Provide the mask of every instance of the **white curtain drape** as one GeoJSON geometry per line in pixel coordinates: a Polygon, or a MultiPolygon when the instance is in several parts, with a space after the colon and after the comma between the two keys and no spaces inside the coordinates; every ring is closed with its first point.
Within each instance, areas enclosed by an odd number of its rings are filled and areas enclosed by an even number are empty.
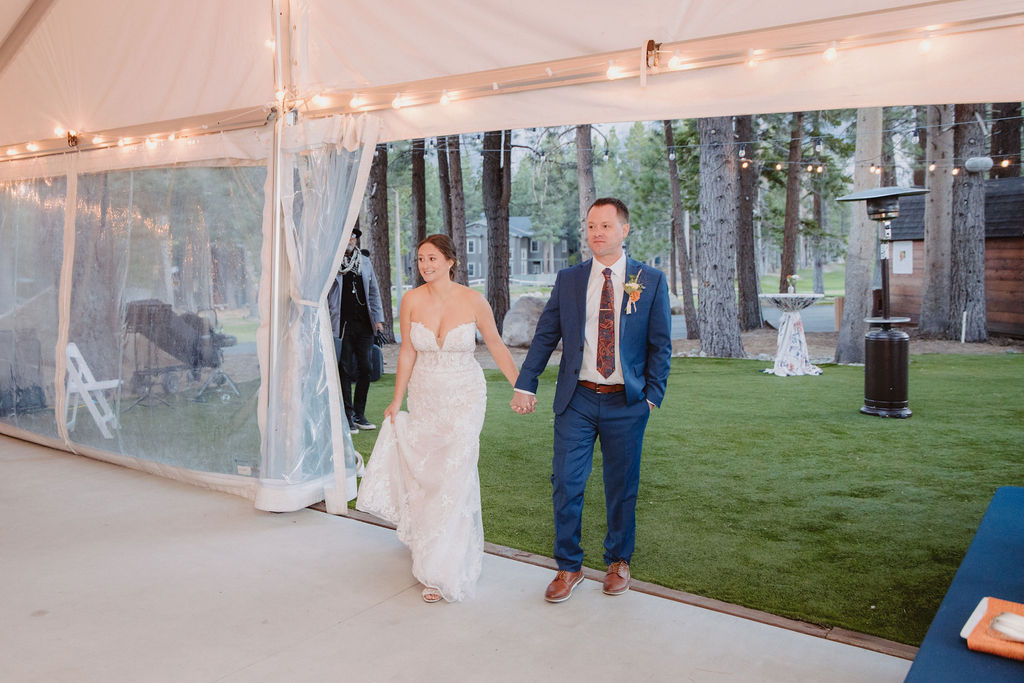
{"type": "MultiPolygon", "coordinates": [[[[266,408],[263,426],[261,479],[255,502],[258,509],[274,511],[298,510],[327,497],[330,511],[344,512],[344,501],[355,496],[355,455],[342,412],[330,319],[325,299],[358,214],[380,128],[377,117],[363,115],[304,121],[283,130],[279,166],[280,206],[272,209],[280,212],[285,256],[279,270],[283,292],[260,297],[282,307],[277,330],[267,320],[260,333],[262,368],[270,368],[259,399],[266,408]],[[278,335],[276,345],[270,344],[271,335],[278,335]]],[[[273,215],[265,216],[265,244],[272,243],[273,215]]],[[[261,288],[270,287],[269,277],[262,279],[261,288]]],[[[264,258],[271,256],[265,248],[264,258]]]]}

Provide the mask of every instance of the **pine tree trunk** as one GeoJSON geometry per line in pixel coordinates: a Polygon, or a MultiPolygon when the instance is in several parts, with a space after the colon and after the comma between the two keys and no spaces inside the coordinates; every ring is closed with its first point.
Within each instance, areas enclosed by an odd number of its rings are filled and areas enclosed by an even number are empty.
{"type": "Polygon", "coordinates": [[[486,132],[483,137],[482,170],[481,181],[484,207],[487,223],[488,264],[486,289],[488,301],[492,309],[499,333],[503,332],[503,320],[510,307],[509,282],[509,205],[511,194],[511,130],[486,132]]]}
{"type": "Polygon", "coordinates": [[[701,350],[709,356],[739,358],[745,357],[740,332],[733,274],[735,269],[738,192],[731,117],[698,118],[697,127],[700,144],[700,229],[699,234],[701,258],[698,310],[701,344],[701,350]]]}
{"type": "Polygon", "coordinates": [[[451,210],[451,237],[455,247],[457,259],[455,281],[461,284],[468,285],[468,277],[465,208],[461,159],[461,147],[459,135],[448,136],[447,144],[448,154],[448,168],[450,184],[451,210]]]}
{"type": "Polygon", "coordinates": [[[924,233],[924,271],[922,279],[922,299],[918,327],[920,332],[930,334],[944,334],[948,328],[950,320],[950,262],[952,223],[952,193],[953,177],[950,173],[953,163],[953,105],[928,105],[927,110],[927,134],[925,166],[936,165],[936,170],[927,173],[926,184],[929,191],[925,196],[924,233]]]}
{"type": "MultiPolygon", "coordinates": [[[[759,329],[762,325],[762,315],[758,290],[758,282],[754,246],[754,209],[757,199],[757,187],[758,175],[754,167],[742,168],[741,161],[737,166],[739,191],[738,196],[738,205],[736,271],[738,290],[738,312],[741,331],[759,329]]],[[[752,115],[736,117],[735,136],[742,143],[752,142],[754,138],[752,115]]]]}
{"type": "MultiPolygon", "coordinates": [[[[985,194],[983,173],[971,173],[962,168],[954,180],[952,189],[953,213],[951,252],[950,323],[947,332],[949,339],[960,339],[962,334],[965,341],[976,342],[987,340],[984,261],[985,251],[985,194]],[[962,316],[966,311],[966,326],[962,316]]],[[[986,155],[985,134],[975,114],[984,114],[984,106],[975,104],[959,105],[955,106],[954,154],[956,159],[963,160],[986,155]]]]}
{"type": "MultiPolygon", "coordinates": [[[[684,316],[687,339],[699,339],[699,325],[693,288],[693,275],[696,265],[688,256],[691,251],[691,246],[696,242],[696,236],[690,225],[690,211],[683,211],[683,223],[679,235],[678,250],[680,262],[681,282],[681,296],[683,300],[684,316]]],[[[696,253],[694,248],[692,253],[696,253]]]]}
{"type": "Polygon", "coordinates": [[[927,178],[928,174],[927,168],[929,163],[927,157],[927,150],[929,142],[928,113],[930,106],[916,106],[915,111],[916,131],[919,149],[915,156],[915,160],[912,184],[916,187],[926,187],[928,182],[927,178]]]}
{"type": "Polygon", "coordinates": [[[891,107],[884,107],[883,112],[883,139],[880,165],[880,187],[897,186],[894,156],[895,140],[895,123],[899,114],[891,107]]]}
{"type": "Polygon", "coordinates": [[[800,198],[803,122],[803,112],[797,112],[792,114],[791,137],[789,148],[786,185],[786,203],[780,276],[779,292],[785,292],[787,288],[787,276],[796,273],[796,252],[800,221],[800,198]]]}
{"type": "MultiPolygon", "coordinates": [[[[76,227],[74,285],[71,289],[71,314],[69,318],[69,339],[75,341],[88,361],[91,371],[98,377],[118,377],[120,370],[117,361],[117,352],[111,348],[112,338],[121,328],[121,308],[114,303],[114,295],[120,293],[124,257],[125,235],[116,217],[122,207],[111,206],[111,173],[102,173],[85,180],[79,179],[78,198],[79,206],[99,207],[99,215],[88,214],[83,220],[81,213],[76,227]]],[[[191,282],[184,282],[186,286],[191,287],[191,282]]]]}
{"type": "Polygon", "coordinates": [[[998,178],[1017,177],[1021,175],[1021,136],[1022,126],[1020,102],[1009,102],[992,104],[991,155],[995,163],[991,171],[991,178],[998,178]],[[1008,166],[1004,167],[1001,162],[1009,161],[1008,166]]]}
{"type": "MultiPolygon", "coordinates": [[[[425,239],[427,230],[426,213],[425,160],[425,139],[417,139],[412,141],[411,156],[411,194],[413,237],[413,249],[425,239]]],[[[416,254],[413,254],[414,287],[425,283],[416,264],[416,254]]]]}
{"type": "Polygon", "coordinates": [[[378,144],[376,150],[369,174],[368,185],[369,197],[367,211],[370,258],[380,290],[384,319],[384,333],[390,342],[394,341],[393,328],[391,263],[390,234],[388,211],[387,181],[388,153],[387,144],[378,144]]]}
{"type": "Polygon", "coordinates": [[[824,293],[823,271],[824,261],[822,246],[822,237],[825,233],[825,204],[822,200],[822,191],[819,183],[813,194],[813,212],[819,229],[810,238],[810,247],[813,263],[813,278],[812,291],[816,293],[824,293]]]}
{"type": "Polygon", "coordinates": [[[438,173],[443,224],[443,233],[451,237],[452,233],[451,198],[451,189],[447,143],[447,136],[440,136],[436,138],[437,152],[438,173]]]}
{"type": "MultiPolygon", "coordinates": [[[[674,249],[674,258],[677,260],[687,339],[699,339],[699,327],[694,300],[690,259],[688,255],[686,233],[689,227],[688,220],[684,221],[677,159],[669,157],[669,168],[670,188],[672,199],[671,238],[674,249]]],[[[671,120],[665,120],[664,124],[667,149],[674,150],[674,133],[671,120]]]]}
{"type": "MultiPolygon", "coordinates": [[[[871,314],[872,302],[871,283],[877,257],[877,225],[868,218],[864,205],[858,202],[852,206],[852,224],[849,232],[845,276],[845,303],[837,341],[836,363],[864,363],[864,336],[868,327],[864,320],[871,314]]],[[[880,158],[882,144],[882,110],[878,108],[858,109],[857,119],[854,178],[853,192],[869,189],[877,186],[878,176],[870,171],[871,160],[880,158]]]]}
{"type": "Polygon", "coordinates": [[[681,206],[679,202],[681,194],[679,185],[678,168],[676,159],[673,130],[671,120],[664,120],[663,122],[666,145],[666,154],[668,162],[670,189],[673,202],[670,227],[670,291],[674,296],[679,296],[677,266],[678,262],[677,241],[681,223],[681,206]]]}
{"type": "Polygon", "coordinates": [[[596,192],[593,167],[593,154],[591,130],[591,124],[576,125],[576,141],[579,206],[580,231],[579,248],[581,261],[588,259],[591,255],[587,241],[586,222],[589,208],[596,198],[596,192]]]}

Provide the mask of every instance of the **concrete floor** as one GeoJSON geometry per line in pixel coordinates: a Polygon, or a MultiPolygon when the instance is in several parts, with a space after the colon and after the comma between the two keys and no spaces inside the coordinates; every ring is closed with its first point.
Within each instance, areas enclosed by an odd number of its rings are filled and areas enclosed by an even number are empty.
{"type": "Polygon", "coordinates": [[[0,436],[0,679],[19,682],[216,681],[531,681],[901,681],[910,667],[907,660],[633,591],[615,599],[602,595],[599,583],[587,580],[567,603],[549,606],[541,597],[552,571],[495,555],[486,556],[476,600],[458,604],[424,604],[406,552],[391,530],[310,510],[284,514],[259,513],[248,501],[0,436]]]}

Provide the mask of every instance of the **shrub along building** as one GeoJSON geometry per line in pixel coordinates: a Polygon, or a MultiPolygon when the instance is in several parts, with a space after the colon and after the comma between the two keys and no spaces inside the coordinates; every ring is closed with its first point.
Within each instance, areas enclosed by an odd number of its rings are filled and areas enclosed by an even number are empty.
{"type": "MultiPolygon", "coordinates": [[[[987,180],[985,188],[985,291],[987,324],[989,332],[1024,337],[1024,177],[987,180]]],[[[925,195],[901,198],[899,216],[892,221],[892,242],[890,303],[892,315],[907,316],[916,324],[920,314],[925,258],[924,231],[925,195]]]]}

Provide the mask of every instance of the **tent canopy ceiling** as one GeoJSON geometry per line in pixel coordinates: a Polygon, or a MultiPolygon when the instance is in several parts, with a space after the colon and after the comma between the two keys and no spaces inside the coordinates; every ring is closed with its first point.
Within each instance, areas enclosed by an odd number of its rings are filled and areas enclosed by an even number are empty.
{"type": "Polygon", "coordinates": [[[133,0],[7,0],[0,9],[0,93],[8,104],[0,113],[0,146],[57,138],[56,127],[83,131],[82,149],[95,137],[155,135],[191,129],[195,132],[258,124],[275,102],[275,17],[280,7],[290,27],[291,88],[299,108],[316,114],[348,110],[355,91],[384,118],[386,139],[513,127],[892,104],[1024,100],[1024,14],[1021,0],[836,0],[818,4],[794,0],[651,0],[633,8],[603,0],[542,1],[442,0],[435,2],[352,0],[343,4],[328,0],[184,0],[140,3],[133,0]],[[663,44],[661,71],[674,51],[697,68],[650,75],[645,89],[639,84],[640,46],[649,38],[663,44]],[[629,77],[609,82],[602,74],[610,59],[627,69],[629,77]],[[401,88],[406,98],[432,104],[391,109],[390,103],[401,88]],[[820,53],[836,40],[840,58],[827,64],[820,53]],[[457,100],[445,108],[434,99],[445,89],[457,100]],[[933,50],[921,55],[918,41],[935,35],[933,50]],[[742,64],[753,49],[763,62],[755,69],[742,64]]]}

